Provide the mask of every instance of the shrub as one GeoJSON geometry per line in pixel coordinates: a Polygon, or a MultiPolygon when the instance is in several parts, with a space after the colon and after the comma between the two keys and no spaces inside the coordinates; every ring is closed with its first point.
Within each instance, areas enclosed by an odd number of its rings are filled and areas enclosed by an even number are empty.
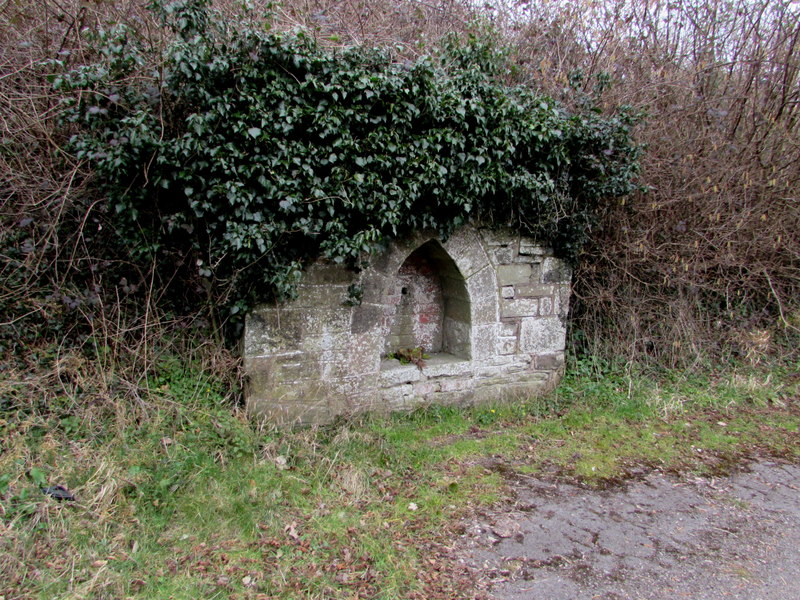
{"type": "Polygon", "coordinates": [[[575,258],[604,200],[633,191],[639,149],[630,141],[634,115],[626,108],[606,119],[590,106],[572,114],[551,99],[526,88],[506,85],[496,77],[505,67],[503,54],[483,38],[473,38],[467,44],[450,43],[440,55],[398,63],[389,52],[360,48],[325,50],[304,33],[274,34],[217,20],[203,1],[170,4],[162,13],[174,36],[161,57],[130,29],[115,27],[98,34],[101,61],[66,70],[53,78],[53,85],[65,94],[65,120],[74,130],[70,146],[78,158],[89,161],[112,213],[119,239],[144,266],[152,262],[177,276],[183,287],[226,307],[225,318],[242,314],[256,300],[289,298],[304,264],[319,256],[352,266],[393,238],[414,230],[432,230],[445,238],[454,228],[469,221],[495,227],[513,227],[550,244],[564,257],[575,258]]]}

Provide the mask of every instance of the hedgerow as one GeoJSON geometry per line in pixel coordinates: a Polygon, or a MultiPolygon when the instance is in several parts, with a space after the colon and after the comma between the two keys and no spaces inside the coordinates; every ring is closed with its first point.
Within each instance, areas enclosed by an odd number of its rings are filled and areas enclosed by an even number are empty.
{"type": "Polygon", "coordinates": [[[397,60],[387,50],[325,49],[304,33],[276,34],[219,20],[203,0],[156,6],[174,36],[163,52],[154,52],[131,30],[120,26],[99,32],[96,41],[102,60],[53,75],[53,86],[65,95],[65,127],[72,128],[70,151],[90,164],[115,225],[117,240],[144,264],[157,263],[225,305],[229,315],[241,315],[254,301],[290,297],[303,265],[318,256],[356,267],[361,259],[394,238],[415,230],[431,230],[444,237],[466,222],[514,228],[551,245],[564,257],[575,258],[605,200],[631,192],[639,150],[630,137],[635,116],[624,108],[608,118],[592,108],[572,113],[534,90],[504,84],[499,76],[506,67],[503,52],[482,38],[449,43],[441,53],[411,62],[397,60]]]}

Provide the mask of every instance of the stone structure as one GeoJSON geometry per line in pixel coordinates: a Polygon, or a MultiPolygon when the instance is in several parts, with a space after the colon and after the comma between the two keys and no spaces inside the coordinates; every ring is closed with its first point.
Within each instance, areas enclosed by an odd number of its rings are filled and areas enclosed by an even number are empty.
{"type": "Polygon", "coordinates": [[[363,411],[407,410],[427,403],[458,404],[499,401],[538,394],[553,388],[562,371],[571,274],[568,267],[543,248],[517,235],[464,227],[444,242],[423,233],[395,243],[358,274],[344,267],[320,261],[308,267],[299,286],[297,300],[282,305],[257,307],[248,317],[244,342],[245,367],[248,377],[247,402],[252,414],[281,423],[325,423],[337,416],[363,411]],[[393,354],[410,354],[421,346],[426,356],[419,364],[402,364],[393,354]]]}

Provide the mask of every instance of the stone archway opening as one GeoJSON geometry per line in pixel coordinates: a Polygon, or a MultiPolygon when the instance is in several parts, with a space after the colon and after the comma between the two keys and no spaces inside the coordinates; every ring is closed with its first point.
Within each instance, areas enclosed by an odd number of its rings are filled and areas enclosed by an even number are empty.
{"type": "Polygon", "coordinates": [[[470,301],[465,280],[454,261],[437,241],[430,240],[419,247],[409,255],[400,267],[395,278],[394,286],[387,300],[389,318],[388,329],[383,351],[384,356],[421,347],[426,354],[450,356],[456,359],[469,360],[471,352],[470,334],[471,330],[470,301]]]}

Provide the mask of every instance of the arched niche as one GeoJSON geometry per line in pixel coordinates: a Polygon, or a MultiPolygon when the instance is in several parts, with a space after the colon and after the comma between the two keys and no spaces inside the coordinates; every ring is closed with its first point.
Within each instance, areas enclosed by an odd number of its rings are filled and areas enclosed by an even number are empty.
{"type": "Polygon", "coordinates": [[[470,360],[471,313],[469,296],[464,278],[454,261],[437,240],[429,240],[410,253],[398,269],[386,303],[389,317],[388,328],[383,350],[384,356],[404,350],[422,347],[426,354],[449,355],[459,359],[470,360]]]}

